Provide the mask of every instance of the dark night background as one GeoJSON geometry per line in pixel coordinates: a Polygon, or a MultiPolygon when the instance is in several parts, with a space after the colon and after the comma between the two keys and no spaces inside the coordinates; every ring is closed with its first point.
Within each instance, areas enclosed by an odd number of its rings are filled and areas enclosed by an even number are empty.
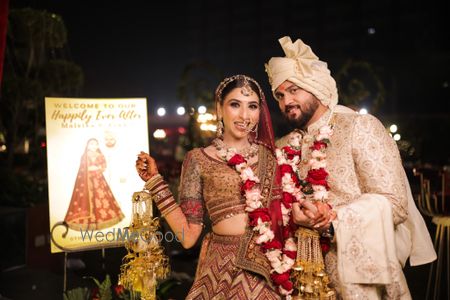
{"type": "Polygon", "coordinates": [[[354,93],[348,82],[353,75],[362,80],[369,94],[361,104],[383,121],[398,124],[403,138],[411,142],[416,152],[412,160],[436,163],[449,163],[448,139],[434,137],[434,133],[450,129],[449,117],[450,107],[450,32],[449,3],[442,1],[297,1],[290,0],[274,1],[191,1],[146,3],[142,1],[131,1],[126,4],[112,1],[92,1],[85,3],[74,1],[11,1],[11,7],[32,7],[56,13],[62,16],[68,30],[68,45],[65,50],[66,57],[82,67],[84,75],[84,85],[80,92],[81,97],[148,97],[150,113],[154,113],[157,107],[164,104],[170,115],[180,103],[177,91],[184,70],[193,65],[201,65],[190,72],[189,80],[208,79],[211,91],[223,77],[239,73],[249,74],[261,83],[272,105],[276,132],[280,135],[286,131],[272,97],[263,65],[273,56],[284,55],[276,39],[288,34],[293,39],[302,38],[320,58],[328,63],[334,77],[338,79],[341,102],[344,96],[354,93]],[[372,103],[381,93],[384,100],[377,110],[371,110],[372,103]],[[350,62],[369,65],[362,70],[350,62]],[[351,70],[347,77],[344,72],[351,70]]]}
{"type": "MultiPolygon", "coordinates": [[[[70,96],[96,98],[146,97],[148,101],[150,129],[169,125],[178,105],[185,105],[180,94],[180,85],[192,86],[199,82],[212,93],[215,87],[226,75],[245,74],[255,78],[262,85],[271,106],[275,131],[278,136],[288,131],[272,96],[263,65],[273,56],[284,56],[277,39],[288,34],[294,40],[300,37],[322,61],[326,61],[338,84],[341,101],[359,108],[365,107],[387,125],[396,123],[402,136],[399,146],[405,165],[442,167],[450,164],[450,14],[450,1],[425,1],[388,0],[370,1],[302,1],[297,0],[257,1],[220,0],[216,1],[134,1],[10,0],[10,10],[27,7],[47,11],[61,16],[67,28],[68,40],[60,55],[80,66],[84,76],[83,87],[70,96]],[[154,112],[162,105],[168,110],[167,119],[158,118],[154,112]]],[[[59,299],[62,291],[62,256],[42,254],[47,265],[36,268],[25,267],[29,254],[24,250],[28,223],[26,209],[46,203],[46,187],[37,194],[27,189],[27,194],[40,199],[24,200],[17,206],[3,199],[16,197],[25,198],[24,194],[10,189],[1,198],[3,224],[1,230],[10,230],[4,240],[12,242],[2,250],[2,268],[0,294],[11,299],[59,299]]],[[[106,269],[101,267],[102,255],[89,252],[72,255],[86,262],[87,269],[69,272],[69,289],[83,282],[82,275],[94,275],[100,278],[106,273],[117,273],[123,251],[111,249],[106,269]]],[[[426,287],[428,265],[407,273],[414,299],[423,299],[426,287]]],[[[178,249],[171,249],[174,253],[172,261],[182,267],[174,271],[192,273],[194,252],[187,252],[187,256],[176,256],[178,249]]],[[[44,182],[46,169],[45,154],[40,153],[41,160],[33,165],[34,172],[41,174],[44,182]]],[[[26,158],[19,157],[14,165],[14,171],[27,169],[26,158]]],[[[202,102],[195,98],[189,102],[193,107],[202,104],[212,108],[212,102],[202,102]]],[[[174,289],[174,298],[188,287],[187,283],[174,289]]],[[[11,181],[2,181],[2,189],[11,181]]],[[[151,144],[160,145],[150,137],[151,144]]],[[[2,165],[5,157],[0,156],[2,165]]]]}

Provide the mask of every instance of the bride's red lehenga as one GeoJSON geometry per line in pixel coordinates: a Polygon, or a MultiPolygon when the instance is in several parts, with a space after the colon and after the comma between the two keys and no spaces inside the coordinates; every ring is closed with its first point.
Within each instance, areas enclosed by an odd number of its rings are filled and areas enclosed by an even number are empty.
{"type": "Polygon", "coordinates": [[[106,167],[106,161],[104,156],[98,147],[98,141],[95,139],[90,139],[87,143],[86,148],[82,156],[69,207],[66,214],[65,221],[72,230],[99,230],[110,227],[120,222],[124,216],[103,174],[106,167]]]}

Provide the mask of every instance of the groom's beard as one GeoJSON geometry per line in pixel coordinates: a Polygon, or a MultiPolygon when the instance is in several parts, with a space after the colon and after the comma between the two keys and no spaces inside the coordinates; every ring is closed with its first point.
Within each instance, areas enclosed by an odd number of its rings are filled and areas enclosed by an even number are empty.
{"type": "Polygon", "coordinates": [[[284,111],[283,114],[285,118],[292,127],[299,129],[305,129],[306,125],[310,121],[318,107],[318,102],[314,102],[309,105],[303,110],[300,105],[290,105],[286,106],[284,111]],[[297,117],[290,117],[289,114],[290,109],[294,109],[293,108],[300,110],[301,114],[297,117]]]}

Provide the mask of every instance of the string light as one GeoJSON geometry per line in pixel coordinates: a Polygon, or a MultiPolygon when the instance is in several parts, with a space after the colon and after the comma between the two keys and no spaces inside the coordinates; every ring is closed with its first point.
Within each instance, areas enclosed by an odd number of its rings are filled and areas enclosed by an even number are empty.
{"type": "Polygon", "coordinates": [[[156,129],[153,134],[153,137],[156,139],[163,139],[167,136],[165,130],[161,129],[156,129]]]}
{"type": "Polygon", "coordinates": [[[199,106],[198,108],[198,112],[199,114],[203,114],[206,113],[207,109],[206,107],[202,105],[203,106],[199,106]]]}
{"type": "Polygon", "coordinates": [[[165,115],[166,113],[166,111],[164,107],[161,107],[157,109],[157,115],[161,117],[165,115]]]}
{"type": "Polygon", "coordinates": [[[391,133],[395,133],[397,132],[398,128],[396,124],[392,124],[389,128],[389,129],[391,133]]]}
{"type": "Polygon", "coordinates": [[[181,106],[177,108],[177,114],[179,115],[183,115],[187,112],[186,111],[184,107],[181,106]]]}

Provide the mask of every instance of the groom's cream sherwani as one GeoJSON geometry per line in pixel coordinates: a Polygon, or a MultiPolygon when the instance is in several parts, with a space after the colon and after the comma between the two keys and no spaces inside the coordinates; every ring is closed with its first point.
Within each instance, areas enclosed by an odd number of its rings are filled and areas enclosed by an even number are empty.
{"type": "MultiPolygon", "coordinates": [[[[325,258],[327,271],[340,297],[344,299],[411,299],[405,278],[402,271],[402,267],[409,256],[411,265],[423,264],[434,260],[436,256],[427,230],[423,220],[414,204],[398,150],[395,143],[379,120],[370,115],[361,115],[348,108],[339,105],[334,108],[333,113],[329,110],[316,122],[308,127],[307,131],[302,133],[302,158],[299,167],[301,177],[305,178],[309,168],[307,163],[311,157],[311,146],[319,129],[329,122],[333,125],[333,134],[330,140],[331,144],[327,149],[327,170],[329,174],[328,181],[330,186],[329,201],[339,216],[333,223],[336,233],[335,244],[325,258]]],[[[281,147],[287,145],[289,134],[278,141],[277,146],[281,147]]]]}

